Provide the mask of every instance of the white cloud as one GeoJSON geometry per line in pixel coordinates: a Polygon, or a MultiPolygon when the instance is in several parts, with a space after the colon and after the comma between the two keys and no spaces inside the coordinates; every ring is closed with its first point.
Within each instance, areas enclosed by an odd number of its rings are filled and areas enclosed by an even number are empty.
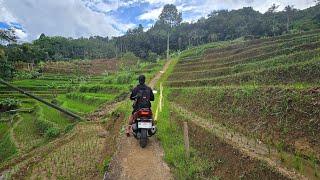
{"type": "Polygon", "coordinates": [[[159,7],[161,8],[157,8],[150,10],[148,10],[148,11],[144,13],[139,16],[138,17],[139,20],[154,20],[158,19],[159,15],[160,15],[163,8],[164,7],[159,7]]]}
{"type": "Polygon", "coordinates": [[[178,1],[176,0],[144,0],[144,1],[149,3],[152,4],[174,4],[178,1]]]}
{"type": "Polygon", "coordinates": [[[15,31],[16,36],[19,38],[19,41],[26,41],[28,36],[28,34],[22,30],[20,29],[14,29],[15,31]]]}
{"type": "Polygon", "coordinates": [[[122,27],[121,30],[123,32],[129,29],[133,29],[133,28],[137,27],[137,25],[133,23],[128,23],[130,24],[124,24],[120,26],[122,27]]]}
{"type": "Polygon", "coordinates": [[[93,9],[93,10],[106,13],[111,11],[115,11],[119,9],[121,7],[127,7],[134,4],[142,0],[107,0],[109,1],[101,0],[82,0],[85,4],[87,6],[93,9]]]}
{"type": "Polygon", "coordinates": [[[21,24],[28,35],[29,40],[35,39],[39,34],[44,33],[48,35],[57,35],[69,37],[76,37],[96,35],[105,36],[115,36],[121,34],[115,27],[122,26],[114,18],[107,16],[103,13],[95,12],[86,7],[80,0],[66,0],[62,1],[56,0],[49,0],[45,1],[41,0],[4,0],[2,4],[2,8],[5,9],[4,14],[10,14],[14,15],[14,19],[7,19],[7,21],[16,20],[17,23],[21,24]]]}
{"type": "Polygon", "coordinates": [[[12,22],[16,21],[16,20],[11,13],[7,11],[7,10],[4,6],[4,1],[2,0],[0,0],[0,22],[12,22]]]}

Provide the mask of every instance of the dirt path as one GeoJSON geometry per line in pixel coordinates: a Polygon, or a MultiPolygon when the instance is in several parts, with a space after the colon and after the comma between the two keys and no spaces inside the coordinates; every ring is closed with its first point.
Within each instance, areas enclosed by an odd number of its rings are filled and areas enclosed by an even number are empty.
{"type": "Polygon", "coordinates": [[[308,178],[292,170],[287,169],[286,167],[279,162],[278,158],[279,156],[277,151],[273,148],[269,147],[261,142],[253,139],[250,139],[244,135],[236,132],[231,131],[225,127],[213,121],[207,120],[195,115],[194,113],[191,113],[179,105],[171,102],[171,107],[177,111],[181,114],[187,117],[200,126],[211,131],[218,137],[227,143],[234,147],[238,149],[249,156],[263,161],[267,163],[274,168],[280,173],[285,176],[291,179],[295,179],[299,180],[308,179],[308,178]]]}
{"type": "Polygon", "coordinates": [[[166,72],[171,62],[172,61],[167,61],[169,62],[166,62],[162,70],[163,71],[161,71],[155,75],[155,77],[149,82],[149,86],[152,88],[154,88],[156,84],[161,77],[164,73],[165,72],[166,72]]]}
{"type": "MultiPolygon", "coordinates": [[[[170,169],[164,161],[163,158],[164,153],[159,143],[155,137],[150,138],[147,147],[143,149],[140,147],[138,141],[133,137],[127,137],[123,135],[120,140],[118,148],[119,148],[110,165],[109,173],[107,172],[104,179],[128,179],[132,180],[137,179],[148,179],[152,180],[173,179],[173,177],[170,172],[170,169]]],[[[161,71],[150,81],[149,86],[154,88],[157,82],[161,77],[163,73],[167,70],[170,64],[169,60],[164,66],[162,71],[161,71]]]]}

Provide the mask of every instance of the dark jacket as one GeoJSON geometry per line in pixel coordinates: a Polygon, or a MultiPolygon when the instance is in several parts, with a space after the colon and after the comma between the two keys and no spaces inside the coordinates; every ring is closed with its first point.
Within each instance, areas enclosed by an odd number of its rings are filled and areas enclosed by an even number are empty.
{"type": "MultiPolygon", "coordinates": [[[[148,90],[150,93],[149,98],[150,96],[150,101],[154,101],[154,95],[152,89],[144,84],[145,85],[140,85],[140,84],[136,86],[132,91],[130,97],[131,100],[136,100],[137,96],[141,89],[142,90],[148,90]]],[[[135,103],[133,106],[134,109],[137,110],[139,109],[139,103],[135,103]]],[[[148,108],[151,108],[151,103],[149,101],[148,105],[148,108]]]]}

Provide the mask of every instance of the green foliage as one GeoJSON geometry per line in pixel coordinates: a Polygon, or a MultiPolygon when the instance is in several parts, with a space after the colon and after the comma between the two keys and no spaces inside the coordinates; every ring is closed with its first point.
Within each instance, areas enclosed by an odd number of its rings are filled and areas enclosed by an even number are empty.
{"type": "Polygon", "coordinates": [[[111,156],[109,156],[105,158],[103,162],[103,173],[107,171],[108,171],[110,163],[112,159],[111,156]]]}
{"type": "Polygon", "coordinates": [[[14,74],[15,79],[35,79],[41,76],[41,75],[42,74],[37,71],[30,71],[32,72],[26,71],[16,71],[14,74]]]}
{"type": "Polygon", "coordinates": [[[64,130],[65,133],[67,133],[74,129],[74,128],[76,124],[77,123],[73,123],[68,125],[67,125],[64,130]]]}
{"type": "Polygon", "coordinates": [[[22,103],[18,100],[13,98],[7,98],[0,100],[0,112],[2,112],[12,110],[18,108],[21,104],[22,103]]]}
{"type": "Polygon", "coordinates": [[[85,114],[93,111],[100,105],[98,104],[88,102],[84,102],[72,99],[68,99],[65,95],[59,95],[57,98],[59,102],[60,102],[62,107],[81,114],[85,114]]]}
{"type": "Polygon", "coordinates": [[[123,84],[121,85],[128,84],[132,84],[132,82],[136,79],[136,75],[133,73],[129,71],[130,72],[126,71],[125,71],[118,73],[115,75],[106,76],[103,80],[105,83],[112,84],[123,84]]]}
{"type": "Polygon", "coordinates": [[[43,111],[42,107],[38,106],[38,108],[36,116],[36,123],[35,123],[37,128],[40,133],[45,135],[46,137],[51,138],[57,137],[60,133],[61,131],[59,127],[54,122],[48,121],[45,117],[43,113],[43,111]]]}
{"type": "Polygon", "coordinates": [[[2,78],[6,80],[10,80],[13,76],[14,71],[14,67],[11,62],[10,62],[3,60],[0,59],[0,78],[2,78]]]}
{"type": "Polygon", "coordinates": [[[319,143],[317,135],[318,127],[314,121],[320,116],[318,105],[319,98],[318,87],[320,74],[319,69],[320,56],[319,31],[315,31],[298,34],[293,34],[260,40],[231,43],[224,46],[217,46],[210,49],[202,50],[198,47],[182,52],[180,58],[167,82],[171,91],[168,98],[174,103],[203,118],[226,126],[246,135],[260,140],[265,144],[270,155],[277,158],[287,166],[293,167],[308,177],[314,176],[318,169],[312,165],[307,160],[313,151],[319,157],[319,143]],[[308,148],[300,147],[296,139],[303,139],[308,148]],[[293,150],[301,154],[292,155],[293,150]],[[308,166],[305,171],[303,166],[308,166]],[[277,152],[272,151],[275,147],[277,152]]]}
{"type": "Polygon", "coordinates": [[[120,69],[123,71],[129,71],[133,69],[133,68],[137,66],[140,60],[141,59],[137,57],[134,53],[130,52],[127,52],[123,54],[120,60],[120,69]]]}
{"type": "Polygon", "coordinates": [[[83,92],[96,93],[110,93],[115,94],[113,93],[119,92],[124,89],[125,89],[125,86],[117,85],[103,85],[97,84],[89,85],[85,85],[81,84],[79,88],[79,92],[83,92]]]}
{"type": "Polygon", "coordinates": [[[179,25],[182,21],[182,13],[179,13],[175,5],[171,4],[166,4],[168,5],[165,5],[160,15],[159,14],[159,19],[160,23],[168,24],[170,27],[179,25]]]}
{"type": "Polygon", "coordinates": [[[155,53],[151,51],[148,52],[148,56],[147,60],[150,62],[156,62],[158,59],[158,55],[155,53]]]}
{"type": "MultiPolygon", "coordinates": [[[[157,136],[160,141],[163,148],[164,148],[165,154],[164,158],[167,163],[173,168],[173,173],[177,179],[197,179],[199,175],[207,168],[207,163],[203,160],[199,158],[192,148],[190,159],[186,158],[183,138],[183,134],[182,130],[179,126],[175,121],[179,121],[181,119],[174,119],[172,115],[172,111],[169,104],[167,100],[164,100],[164,110],[160,113],[158,118],[159,120],[157,124],[158,130],[157,136]]],[[[164,94],[164,98],[168,99],[167,94],[168,96],[169,91],[165,89],[164,94]]]]}
{"type": "Polygon", "coordinates": [[[18,151],[15,145],[12,141],[12,139],[9,132],[0,139],[0,162],[4,162],[6,160],[10,158],[17,153],[18,153],[18,151]]]}
{"type": "Polygon", "coordinates": [[[301,155],[297,154],[296,156],[295,154],[293,161],[293,165],[295,169],[301,172],[302,170],[303,172],[303,168],[302,159],[301,155]]]}
{"type": "Polygon", "coordinates": [[[59,136],[60,134],[60,129],[59,129],[55,127],[50,127],[52,128],[48,128],[45,133],[45,136],[49,139],[55,138],[59,136]]]}
{"type": "Polygon", "coordinates": [[[106,101],[111,100],[115,98],[115,95],[111,94],[92,93],[91,93],[69,93],[65,96],[69,99],[77,100],[78,101],[89,104],[100,104],[106,102],[106,101]]]}
{"type": "Polygon", "coordinates": [[[4,42],[10,43],[12,42],[16,42],[17,38],[18,38],[15,34],[15,33],[14,29],[0,29],[0,44],[2,44],[4,42]]]}

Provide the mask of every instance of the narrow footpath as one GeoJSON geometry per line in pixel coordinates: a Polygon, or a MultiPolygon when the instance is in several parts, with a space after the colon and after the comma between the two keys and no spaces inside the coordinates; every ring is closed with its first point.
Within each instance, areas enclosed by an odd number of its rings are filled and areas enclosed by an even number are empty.
{"type": "MultiPolygon", "coordinates": [[[[158,141],[155,137],[151,137],[146,148],[141,148],[138,141],[133,137],[126,137],[124,133],[121,138],[118,146],[118,150],[111,163],[109,173],[106,173],[104,179],[119,179],[123,180],[128,179],[132,180],[139,179],[157,180],[168,179],[173,179],[170,169],[167,165],[163,160],[164,152],[158,141]]],[[[154,88],[156,84],[163,74],[165,73],[169,66],[171,61],[168,61],[164,66],[162,71],[161,71],[150,81],[149,86],[152,88],[154,88]]]]}

